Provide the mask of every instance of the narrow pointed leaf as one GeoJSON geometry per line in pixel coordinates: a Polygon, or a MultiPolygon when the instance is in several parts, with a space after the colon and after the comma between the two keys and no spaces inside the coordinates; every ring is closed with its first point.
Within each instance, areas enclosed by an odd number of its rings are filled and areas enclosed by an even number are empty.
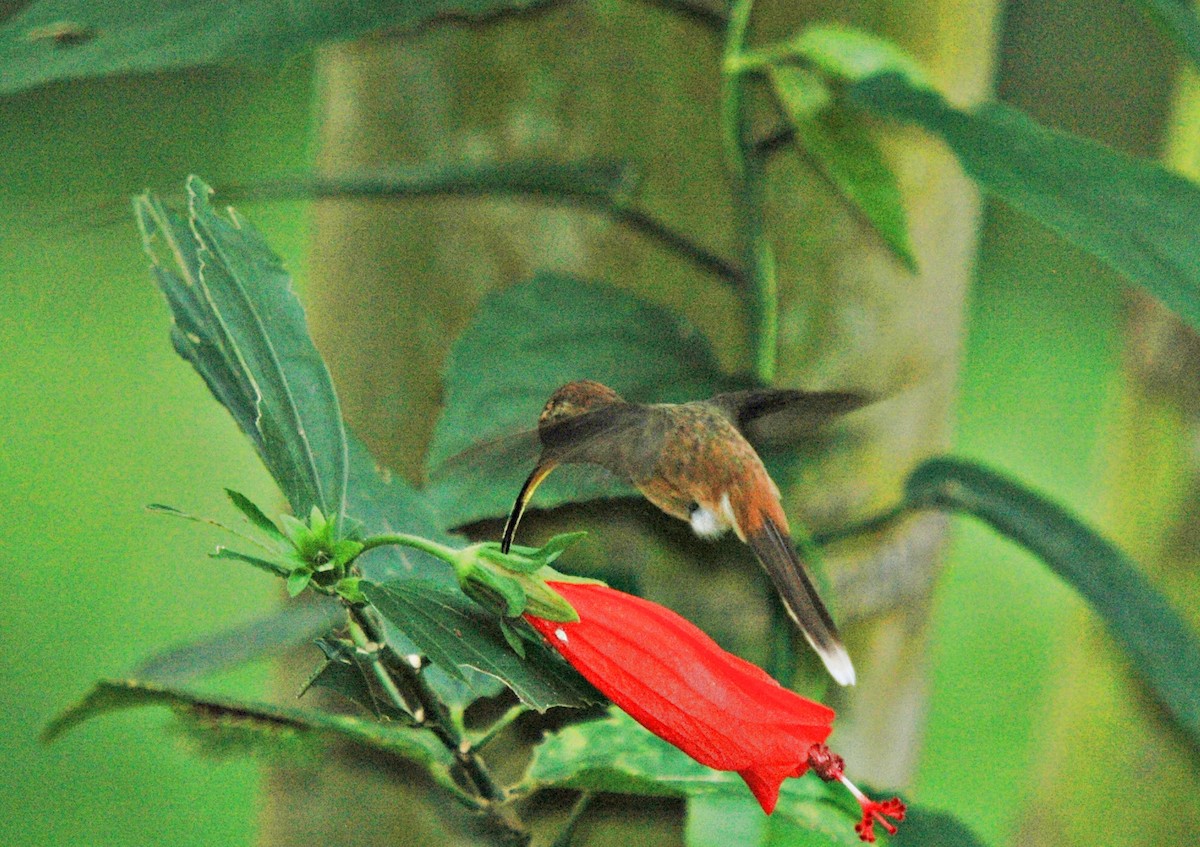
{"type": "Polygon", "coordinates": [[[278,527],[259,507],[243,494],[231,489],[225,489],[227,495],[231,501],[248,520],[256,527],[274,540],[285,541],[285,537],[278,527]]]}
{"type": "Polygon", "coordinates": [[[1200,750],[1200,641],[1167,600],[1123,552],[1060,506],[993,471],[970,462],[939,457],[914,469],[906,484],[906,504],[911,508],[932,508],[967,513],[983,520],[1003,535],[1025,546],[1078,591],[1106,624],[1115,641],[1129,654],[1132,670],[1144,677],[1152,692],[1191,741],[1200,750]]]}
{"type": "Polygon", "coordinates": [[[526,704],[540,711],[556,705],[580,707],[603,699],[568,666],[542,644],[529,644],[524,661],[513,652],[494,618],[456,589],[450,589],[423,580],[405,579],[379,584],[365,581],[361,586],[365,595],[381,616],[413,642],[418,651],[451,675],[463,678],[462,668],[470,668],[501,680],[526,704]]]}
{"type": "Polygon", "coordinates": [[[787,64],[770,65],[768,76],[801,146],[835,187],[875,230],[900,261],[911,271],[917,266],[898,182],[858,112],[835,100],[820,77],[808,69],[787,64]]]}
{"type": "Polygon", "coordinates": [[[942,139],[956,155],[965,170],[986,192],[1039,221],[1157,297],[1195,329],[1200,329],[1200,205],[1200,187],[1153,162],[1136,159],[1091,141],[1039,125],[1017,109],[993,103],[968,112],[951,106],[940,94],[895,74],[867,78],[850,89],[851,100],[878,115],[912,123],[942,139]]]}
{"type": "Polygon", "coordinates": [[[279,563],[235,551],[220,545],[211,556],[214,558],[239,561],[254,566],[274,575],[287,578],[295,571],[279,563]]]}
{"type": "Polygon", "coordinates": [[[330,376],[307,331],[304,315],[287,273],[258,233],[231,210],[229,219],[216,214],[208,201],[209,188],[195,177],[188,179],[188,218],[185,222],[150,195],[134,203],[147,251],[176,323],[171,339],[182,356],[192,363],[252,441],[296,514],[307,515],[314,506],[339,522],[344,511],[347,469],[346,438],[330,376]]]}
{"type": "Polygon", "coordinates": [[[216,751],[271,752],[298,748],[303,752],[315,752],[331,742],[342,741],[405,758],[424,765],[439,784],[457,791],[449,772],[452,756],[430,733],[401,727],[393,724],[322,712],[202,695],[186,690],[132,680],[107,680],[99,682],[85,698],[49,723],[43,733],[43,740],[50,741],[83,722],[97,716],[134,707],[159,705],[168,707],[216,751]]]}

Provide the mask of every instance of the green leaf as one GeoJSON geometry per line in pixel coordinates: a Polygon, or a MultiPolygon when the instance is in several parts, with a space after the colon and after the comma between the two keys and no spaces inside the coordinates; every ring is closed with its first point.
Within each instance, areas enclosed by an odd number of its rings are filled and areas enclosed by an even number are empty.
{"type": "Polygon", "coordinates": [[[888,246],[910,271],[917,268],[901,194],[896,178],[857,112],[834,99],[824,80],[808,69],[785,64],[769,66],[768,75],[799,142],[831,182],[879,234],[888,246]]]}
{"type": "Polygon", "coordinates": [[[344,741],[423,764],[439,784],[459,793],[449,772],[453,757],[430,733],[372,720],[211,696],[134,680],[106,680],[98,683],[86,697],[51,721],[43,732],[43,740],[51,741],[84,721],[99,715],[130,708],[151,705],[167,706],[202,738],[208,736],[209,749],[218,752],[267,752],[297,750],[311,753],[335,741],[344,741]]]}
{"type": "Polygon", "coordinates": [[[548,736],[536,749],[522,788],[562,787],[594,791],[689,799],[689,833],[692,800],[703,797],[699,812],[702,817],[711,811],[710,801],[718,803],[728,815],[746,822],[754,811],[765,823],[760,831],[766,838],[757,842],[730,841],[725,843],[859,845],[853,826],[858,817],[849,804],[840,808],[833,792],[842,792],[840,787],[832,789],[813,776],[784,781],[776,810],[768,820],[741,778],[736,773],[714,770],[700,764],[673,746],[646,731],[625,714],[613,708],[605,719],[569,726],[548,736]]]}
{"type": "Polygon", "coordinates": [[[384,27],[393,32],[413,29],[441,17],[478,18],[541,5],[545,0],[408,0],[402,3],[368,0],[352,3],[311,0],[191,0],[100,2],[93,0],[35,0],[0,26],[0,93],[16,91],[56,79],[163,70],[239,60],[257,63],[280,59],[325,41],[353,39],[384,27]],[[66,25],[75,37],[52,37],[66,25]]]}
{"type": "Polygon", "coordinates": [[[339,524],[344,511],[347,481],[347,444],[338,403],[327,368],[309,337],[302,308],[292,289],[291,279],[259,234],[231,209],[227,219],[215,213],[208,201],[210,189],[195,176],[188,179],[188,220],[184,221],[149,194],[136,200],[135,209],[152,268],[174,316],[172,339],[177,351],[197,369],[219,401],[223,403],[251,440],[297,516],[308,515],[314,506],[339,524]]]}
{"type": "Polygon", "coordinates": [[[285,536],[275,523],[254,503],[244,495],[234,490],[226,488],[225,490],[227,495],[236,508],[256,527],[271,538],[278,541],[286,541],[285,536]]]}
{"type": "Polygon", "coordinates": [[[1077,590],[1103,620],[1117,643],[1130,655],[1132,670],[1142,675],[1155,696],[1194,745],[1200,750],[1200,641],[1162,595],[1125,554],[1063,508],[991,470],[969,462],[940,457],[926,462],[913,471],[906,484],[906,505],[911,508],[933,508],[970,514],[985,521],[1000,533],[1026,547],[1077,590]]]}
{"type": "Polygon", "coordinates": [[[928,78],[919,63],[892,42],[869,33],[842,25],[834,24],[809,27],[794,38],[776,47],[769,47],[755,54],[774,62],[790,59],[798,59],[828,78],[845,82],[855,82],[885,74],[898,74],[915,86],[928,86],[928,78]]]}
{"type": "Polygon", "coordinates": [[[1161,27],[1176,43],[1181,52],[1192,65],[1200,68],[1200,18],[1190,0],[1139,0],[1139,4],[1145,13],[1161,27]]]}
{"type": "Polygon", "coordinates": [[[414,643],[418,651],[451,675],[463,678],[461,668],[468,667],[501,680],[525,703],[541,712],[554,705],[578,707],[602,701],[601,697],[550,649],[538,642],[528,645],[524,662],[510,648],[495,619],[457,589],[449,589],[423,580],[403,579],[381,584],[364,581],[360,587],[379,614],[414,643]]]}
{"type": "Polygon", "coordinates": [[[229,549],[223,546],[218,546],[214,552],[210,554],[212,558],[240,561],[254,566],[274,575],[287,578],[295,572],[290,568],[275,562],[229,549]]]}
{"type": "Polygon", "coordinates": [[[315,642],[325,655],[325,661],[304,685],[297,696],[301,697],[311,688],[316,687],[331,691],[360,706],[377,718],[387,718],[391,720],[408,720],[409,716],[388,702],[386,697],[376,691],[370,670],[349,641],[322,639],[315,642]]]}
{"type": "Polygon", "coordinates": [[[692,796],[687,803],[684,840],[687,847],[728,847],[732,845],[742,845],[750,847],[767,843],[771,821],[756,804],[747,802],[731,792],[692,796]]]}
{"type": "Polygon", "coordinates": [[[314,598],[312,602],[290,603],[274,614],[224,630],[194,642],[171,648],[148,657],[128,674],[131,678],[163,684],[175,684],[235,667],[250,661],[288,649],[327,633],[345,616],[340,604],[324,598],[314,598]]]}
{"type": "MultiPolygon", "coordinates": [[[[557,387],[581,377],[601,381],[634,401],[681,401],[707,396],[729,387],[707,339],[676,313],[610,286],[552,274],[541,274],[529,281],[487,295],[473,320],[451,348],[444,380],[445,407],[435,429],[428,461],[433,481],[428,490],[447,527],[506,515],[536,457],[537,441],[532,429],[544,404],[557,387]],[[500,441],[465,453],[469,448],[495,439],[500,441]]],[[[600,479],[565,468],[556,471],[538,490],[536,505],[545,507],[587,499],[633,493],[631,489],[612,478],[600,479]]]]}
{"type": "Polygon", "coordinates": [[[969,112],[953,108],[942,96],[894,74],[868,78],[851,89],[851,100],[879,115],[913,123],[941,138],[957,156],[965,170],[988,193],[1026,213],[1159,298],[1195,329],[1200,329],[1200,206],[1200,188],[1155,163],[1135,159],[1093,142],[1038,125],[1018,110],[994,103],[969,112]]]}
{"type": "MultiPolygon", "coordinates": [[[[347,494],[347,515],[361,523],[363,536],[400,532],[413,534],[451,545],[461,540],[443,531],[439,520],[426,498],[406,481],[377,464],[367,449],[352,433],[348,433],[350,471],[347,494]]],[[[435,583],[449,590],[458,590],[457,578],[448,564],[429,554],[412,548],[389,545],[366,551],[355,562],[365,578],[378,582],[413,578],[435,583]]],[[[455,677],[433,666],[424,672],[428,681],[442,700],[448,704],[464,707],[477,697],[493,696],[503,690],[503,683],[494,677],[464,668],[455,677]]],[[[384,634],[386,643],[398,655],[404,656],[419,652],[415,643],[385,619],[384,634]]]]}

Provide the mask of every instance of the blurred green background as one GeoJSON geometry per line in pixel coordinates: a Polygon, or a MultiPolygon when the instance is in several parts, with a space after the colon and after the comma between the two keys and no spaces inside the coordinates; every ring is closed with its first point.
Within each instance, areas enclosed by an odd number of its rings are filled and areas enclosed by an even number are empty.
{"type": "MultiPolygon", "coordinates": [[[[312,62],[302,58],[278,67],[226,69],[54,85],[0,100],[0,478],[5,496],[4,662],[0,669],[0,739],[6,762],[0,773],[5,845],[249,844],[253,841],[258,777],[254,762],[200,760],[163,735],[164,713],[144,709],[91,722],[48,748],[35,739],[41,725],[101,677],[120,676],[151,651],[264,613],[277,590],[267,576],[241,569],[234,594],[224,587],[226,565],[206,559],[218,533],[146,514],[144,504],[162,501],[201,514],[230,516],[221,488],[234,487],[265,503],[276,495],[248,445],[167,340],[168,315],[150,279],[125,198],[148,187],[171,192],[192,172],[221,187],[304,170],[312,159],[312,62]]],[[[1085,257],[1011,214],[990,211],[971,306],[957,451],[1011,472],[1090,517],[1099,517],[1097,443],[1110,405],[1119,341],[1120,285],[1085,257]]],[[[1039,698],[1074,597],[1039,565],[976,526],[961,524],[936,604],[934,688],[927,746],[914,797],[956,813],[995,845],[1010,839],[1034,755],[1027,739],[1045,704],[1039,698]]],[[[1097,59],[1132,37],[1153,40],[1140,16],[1115,4],[1092,16],[1093,4],[1011,4],[998,86],[1002,96],[1044,119],[1152,155],[1167,70],[1097,59]],[[1070,84],[1084,67],[1110,102],[1094,97],[1083,113],[1070,84]]],[[[244,208],[303,284],[307,224],[304,204],[250,204],[244,208]]],[[[215,680],[221,689],[256,696],[265,688],[266,665],[215,680]]]]}

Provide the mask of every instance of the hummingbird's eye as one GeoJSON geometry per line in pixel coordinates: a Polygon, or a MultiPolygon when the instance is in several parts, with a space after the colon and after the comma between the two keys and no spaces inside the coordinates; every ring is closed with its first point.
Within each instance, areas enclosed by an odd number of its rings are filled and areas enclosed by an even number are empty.
{"type": "Polygon", "coordinates": [[[693,501],[688,505],[687,510],[690,516],[694,515],[699,508],[700,510],[700,503],[693,501]]]}

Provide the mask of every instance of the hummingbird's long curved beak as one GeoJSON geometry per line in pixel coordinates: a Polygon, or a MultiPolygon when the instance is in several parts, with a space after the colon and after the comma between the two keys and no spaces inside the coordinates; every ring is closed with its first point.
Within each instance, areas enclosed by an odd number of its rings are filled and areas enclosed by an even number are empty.
{"type": "Polygon", "coordinates": [[[508,516],[503,532],[501,550],[505,555],[509,552],[517,527],[529,501],[540,484],[558,465],[557,461],[543,456],[525,481],[508,516]]]}

